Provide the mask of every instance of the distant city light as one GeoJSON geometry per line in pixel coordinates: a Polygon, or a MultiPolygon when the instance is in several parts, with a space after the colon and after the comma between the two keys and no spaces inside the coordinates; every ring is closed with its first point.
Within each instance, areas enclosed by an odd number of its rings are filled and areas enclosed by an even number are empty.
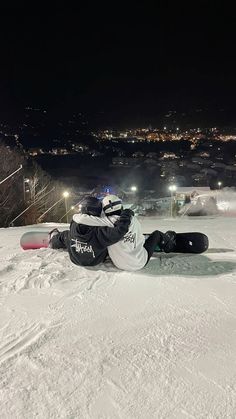
{"type": "Polygon", "coordinates": [[[132,190],[130,191],[136,192],[137,191],[137,187],[133,185],[133,187],[132,185],[130,189],[132,190]]]}

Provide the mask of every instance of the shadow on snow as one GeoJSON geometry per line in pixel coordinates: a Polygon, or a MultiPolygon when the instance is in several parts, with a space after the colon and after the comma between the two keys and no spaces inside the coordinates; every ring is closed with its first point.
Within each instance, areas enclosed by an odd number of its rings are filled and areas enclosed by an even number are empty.
{"type": "Polygon", "coordinates": [[[156,257],[151,259],[148,264],[140,273],[145,273],[149,275],[170,275],[193,276],[205,276],[220,275],[231,272],[236,270],[236,263],[229,261],[213,261],[204,255],[182,254],[161,254],[156,257]]]}

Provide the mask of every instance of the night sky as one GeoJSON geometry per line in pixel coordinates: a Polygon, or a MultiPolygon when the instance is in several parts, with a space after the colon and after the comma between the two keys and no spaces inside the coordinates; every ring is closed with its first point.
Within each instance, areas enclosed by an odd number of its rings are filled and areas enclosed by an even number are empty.
{"type": "Polygon", "coordinates": [[[141,122],[146,116],[158,120],[158,116],[172,109],[184,112],[190,109],[207,108],[214,112],[224,108],[234,119],[236,89],[235,32],[235,17],[227,2],[205,1],[194,2],[158,2],[154,9],[150,4],[130,7],[119,5],[108,8],[89,5],[79,8],[59,6],[51,10],[40,8],[32,10],[22,6],[1,9],[0,42],[0,112],[16,112],[26,106],[42,106],[57,110],[77,110],[102,115],[110,121],[141,122]]]}

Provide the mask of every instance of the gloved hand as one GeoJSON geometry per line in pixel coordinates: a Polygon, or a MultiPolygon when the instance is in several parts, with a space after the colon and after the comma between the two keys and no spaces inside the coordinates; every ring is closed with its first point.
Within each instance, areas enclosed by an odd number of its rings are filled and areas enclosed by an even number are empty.
{"type": "Polygon", "coordinates": [[[120,217],[123,216],[130,216],[128,217],[134,216],[134,212],[130,209],[125,209],[123,210],[122,211],[120,217]]]}
{"type": "Polygon", "coordinates": [[[124,211],[123,209],[119,218],[114,225],[115,226],[121,223],[128,226],[130,225],[132,216],[134,215],[134,213],[133,211],[129,209],[125,209],[124,211]]]}

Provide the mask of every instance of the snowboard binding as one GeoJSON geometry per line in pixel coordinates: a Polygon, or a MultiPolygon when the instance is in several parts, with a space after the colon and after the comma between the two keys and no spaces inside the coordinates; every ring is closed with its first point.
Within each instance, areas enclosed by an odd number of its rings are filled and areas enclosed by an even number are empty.
{"type": "Polygon", "coordinates": [[[160,246],[161,250],[165,252],[165,253],[169,253],[174,251],[176,247],[176,233],[173,231],[168,231],[165,233],[163,233],[162,242],[161,240],[160,246]]]}

